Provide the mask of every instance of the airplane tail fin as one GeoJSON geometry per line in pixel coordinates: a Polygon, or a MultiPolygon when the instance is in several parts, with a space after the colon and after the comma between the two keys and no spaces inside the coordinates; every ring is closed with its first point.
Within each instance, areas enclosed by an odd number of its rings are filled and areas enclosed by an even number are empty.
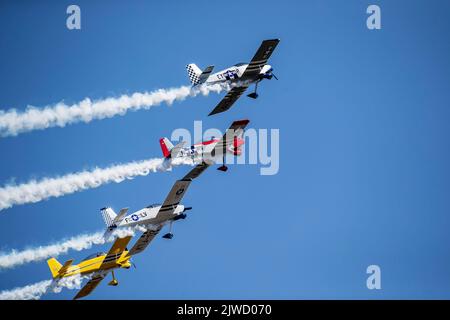
{"type": "Polygon", "coordinates": [[[170,141],[168,138],[162,138],[161,137],[160,142],[161,149],[165,158],[173,158],[177,157],[181,150],[184,146],[186,142],[184,141],[181,142],[174,146],[170,141]]]}
{"type": "Polygon", "coordinates": [[[52,259],[47,260],[47,263],[51,272],[53,278],[55,278],[58,276],[59,272],[60,271],[62,267],[61,263],[60,263],[54,258],[50,258],[52,259]]]}
{"type": "Polygon", "coordinates": [[[112,208],[106,207],[101,209],[100,209],[102,216],[107,227],[109,227],[113,225],[113,222],[117,215],[112,208]]]}
{"type": "Polygon", "coordinates": [[[173,144],[171,143],[169,139],[164,137],[160,139],[160,144],[163,155],[166,158],[170,157],[171,153],[170,151],[174,148],[173,144]]]}
{"type": "Polygon", "coordinates": [[[186,67],[188,74],[189,79],[193,86],[194,86],[200,83],[200,76],[202,73],[201,69],[195,64],[193,63],[189,64],[186,67]]]}
{"type": "Polygon", "coordinates": [[[48,265],[52,274],[52,277],[55,278],[63,277],[64,275],[72,265],[73,261],[73,259],[71,259],[65,262],[63,266],[54,258],[50,258],[52,259],[47,260],[48,265]]]}

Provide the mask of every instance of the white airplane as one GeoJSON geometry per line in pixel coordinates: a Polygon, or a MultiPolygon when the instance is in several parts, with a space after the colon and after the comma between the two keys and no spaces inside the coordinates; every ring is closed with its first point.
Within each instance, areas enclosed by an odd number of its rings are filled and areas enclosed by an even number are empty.
{"type": "Polygon", "coordinates": [[[162,204],[152,204],[142,209],[127,215],[128,208],[124,208],[120,210],[119,214],[116,214],[112,208],[108,207],[100,209],[102,215],[107,228],[103,237],[107,239],[117,228],[132,227],[139,225],[145,228],[146,230],[138,241],[139,244],[136,248],[142,247],[139,252],[143,250],[165,225],[170,224],[170,231],[162,237],[170,240],[173,236],[172,231],[172,223],[180,219],[185,219],[187,215],[185,212],[192,209],[192,207],[184,207],[180,202],[193,179],[188,176],[176,182],[162,204]]]}
{"type": "Polygon", "coordinates": [[[201,142],[188,147],[184,147],[185,142],[183,141],[174,146],[167,137],[160,139],[160,144],[164,157],[169,161],[178,158],[191,158],[196,163],[200,163],[207,166],[217,163],[222,162],[222,166],[217,169],[223,171],[227,171],[228,168],[225,164],[225,155],[228,153],[237,156],[241,155],[241,151],[240,147],[246,142],[243,139],[244,128],[248,125],[249,120],[240,120],[232,122],[232,124],[220,140],[213,137],[211,140],[201,142]]]}
{"type": "Polygon", "coordinates": [[[226,83],[230,84],[232,88],[218,105],[211,111],[209,115],[213,115],[228,110],[238,99],[252,83],[255,83],[255,89],[253,93],[248,94],[248,97],[256,99],[258,96],[257,91],[258,83],[264,79],[272,79],[272,77],[279,79],[274,75],[272,66],[266,63],[275,49],[280,40],[278,39],[273,39],[269,40],[264,40],[256,53],[250,63],[239,63],[233,66],[213,74],[211,74],[214,66],[209,66],[202,71],[195,63],[187,65],[188,76],[193,86],[204,84],[209,84],[226,83]]]}
{"type": "MultiPolygon", "coordinates": [[[[214,154],[221,155],[226,152],[233,152],[234,156],[240,154],[239,146],[243,145],[243,139],[237,140],[238,135],[242,135],[244,129],[250,120],[241,120],[239,121],[234,121],[221,140],[213,140],[195,145],[189,151],[194,150],[194,154],[198,155],[193,159],[200,163],[195,167],[184,177],[176,182],[162,204],[152,204],[142,209],[127,215],[129,208],[123,208],[117,215],[111,207],[105,207],[100,210],[107,228],[104,235],[105,240],[118,228],[141,226],[147,230],[142,235],[130,252],[134,254],[138,253],[145,249],[152,240],[166,224],[169,224],[169,232],[162,237],[171,240],[173,236],[172,229],[172,222],[188,217],[185,212],[192,209],[192,207],[186,207],[180,203],[192,180],[196,178],[212,164],[216,162],[217,158],[214,154]]],[[[167,153],[166,160],[171,161],[172,157],[180,157],[182,153],[191,157],[191,153],[181,147],[175,150],[169,144],[162,139],[163,152],[167,153]]],[[[226,171],[225,163],[221,166],[225,168],[221,171],[226,171]]]]}

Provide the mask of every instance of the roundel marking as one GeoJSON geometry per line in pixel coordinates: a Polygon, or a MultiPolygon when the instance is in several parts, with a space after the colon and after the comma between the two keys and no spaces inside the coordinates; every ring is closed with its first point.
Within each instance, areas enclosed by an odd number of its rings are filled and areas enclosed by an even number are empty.
{"type": "Polygon", "coordinates": [[[139,220],[139,217],[135,214],[134,213],[131,217],[133,221],[135,221],[139,220]]]}

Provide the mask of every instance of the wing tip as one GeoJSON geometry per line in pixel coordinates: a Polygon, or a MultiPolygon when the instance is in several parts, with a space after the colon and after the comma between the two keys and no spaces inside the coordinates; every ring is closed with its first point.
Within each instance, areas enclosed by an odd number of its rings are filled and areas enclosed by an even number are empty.
{"type": "Polygon", "coordinates": [[[265,42],[278,42],[276,43],[280,42],[280,39],[278,38],[272,38],[274,39],[269,39],[262,41],[265,42]]]}
{"type": "Polygon", "coordinates": [[[207,115],[210,116],[223,112],[224,111],[216,111],[214,110],[212,111],[207,115]]]}
{"type": "Polygon", "coordinates": [[[237,120],[233,122],[233,125],[239,125],[239,126],[243,125],[247,125],[250,121],[251,120],[245,119],[241,120],[237,120]]]}

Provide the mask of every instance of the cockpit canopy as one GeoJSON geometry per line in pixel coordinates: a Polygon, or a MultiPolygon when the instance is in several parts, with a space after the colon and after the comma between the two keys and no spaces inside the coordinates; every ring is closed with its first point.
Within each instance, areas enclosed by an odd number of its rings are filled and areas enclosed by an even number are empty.
{"type": "Polygon", "coordinates": [[[97,257],[104,256],[107,254],[103,252],[98,252],[93,254],[92,254],[88,256],[84,259],[81,261],[84,261],[92,259],[97,257]]]}
{"type": "Polygon", "coordinates": [[[157,207],[162,205],[158,203],[154,203],[154,204],[149,205],[145,208],[152,208],[157,207]]]}

